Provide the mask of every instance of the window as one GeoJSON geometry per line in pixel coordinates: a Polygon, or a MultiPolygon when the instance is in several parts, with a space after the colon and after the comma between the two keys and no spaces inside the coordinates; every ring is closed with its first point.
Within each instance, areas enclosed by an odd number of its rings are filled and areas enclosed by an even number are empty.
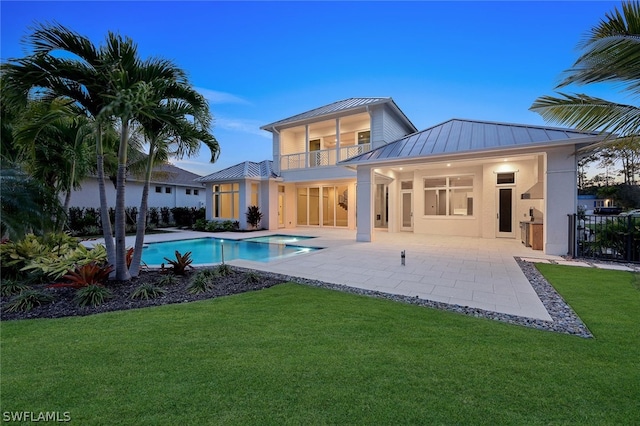
{"type": "Polygon", "coordinates": [[[213,218],[232,219],[239,219],[239,183],[229,183],[225,184],[213,185],[213,218]]]}
{"type": "Polygon", "coordinates": [[[193,195],[199,196],[197,195],[199,195],[199,191],[198,189],[194,189],[193,191],[193,195]]]}
{"type": "Polygon", "coordinates": [[[187,188],[186,191],[186,195],[190,195],[191,193],[191,189],[187,188]]]}
{"type": "Polygon", "coordinates": [[[473,176],[455,176],[451,177],[424,178],[424,214],[428,216],[473,216],[473,176]]]}
{"type": "Polygon", "coordinates": [[[496,182],[498,185],[505,184],[514,184],[515,182],[515,173],[513,172],[509,172],[507,173],[497,173],[496,182]]]}
{"type": "Polygon", "coordinates": [[[156,186],[155,188],[155,192],[157,193],[161,193],[162,191],[162,187],[160,186],[156,186]]]}
{"type": "Polygon", "coordinates": [[[357,136],[358,142],[357,140],[358,145],[370,144],[370,131],[361,131],[363,132],[358,132],[358,138],[357,136]]]}
{"type": "Polygon", "coordinates": [[[167,194],[171,194],[172,190],[171,191],[171,187],[165,187],[165,193],[167,194]]]}

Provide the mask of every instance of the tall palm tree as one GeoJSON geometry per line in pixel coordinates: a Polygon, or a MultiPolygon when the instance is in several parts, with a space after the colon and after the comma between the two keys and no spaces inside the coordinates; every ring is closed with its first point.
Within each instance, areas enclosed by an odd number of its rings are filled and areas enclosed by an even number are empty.
{"type": "Polygon", "coordinates": [[[111,58],[106,55],[87,38],[59,24],[37,25],[35,29],[24,41],[33,50],[33,54],[20,59],[11,59],[2,65],[2,77],[5,83],[3,90],[3,99],[16,103],[23,103],[30,98],[47,99],[64,98],[80,106],[95,125],[96,151],[96,167],[98,179],[102,226],[109,262],[113,265],[115,258],[115,249],[109,217],[104,178],[104,155],[103,136],[105,128],[111,125],[109,117],[98,116],[107,101],[104,96],[104,92],[109,83],[109,70],[113,67],[113,63],[106,60],[111,58]],[[71,58],[54,56],[54,52],[67,52],[71,58]]]}
{"type": "Polygon", "coordinates": [[[216,139],[207,129],[210,123],[210,116],[207,101],[190,87],[184,87],[179,90],[174,90],[169,100],[163,100],[157,105],[158,115],[163,120],[155,119],[144,119],[140,121],[149,149],[142,196],[137,223],[134,252],[130,268],[131,275],[135,277],[139,274],[146,223],[146,215],[148,208],[148,196],[153,167],[157,164],[165,162],[170,156],[180,159],[185,156],[189,157],[197,154],[202,142],[211,150],[211,163],[215,162],[219,155],[220,150],[216,139]]]}
{"type": "MultiPolygon", "coordinates": [[[[571,84],[582,85],[596,83],[619,83],[623,93],[630,94],[632,99],[637,100],[640,93],[640,3],[636,1],[627,1],[622,3],[622,12],[616,8],[589,32],[579,47],[583,52],[571,68],[565,72],[565,77],[555,89],[563,88],[571,84]]],[[[590,146],[589,150],[601,149],[623,141],[629,141],[637,146],[640,133],[640,110],[639,106],[616,103],[584,94],[573,94],[559,93],[560,97],[542,96],[535,101],[530,109],[541,114],[544,120],[574,127],[584,131],[600,131],[608,134],[604,141],[590,146]]]]}

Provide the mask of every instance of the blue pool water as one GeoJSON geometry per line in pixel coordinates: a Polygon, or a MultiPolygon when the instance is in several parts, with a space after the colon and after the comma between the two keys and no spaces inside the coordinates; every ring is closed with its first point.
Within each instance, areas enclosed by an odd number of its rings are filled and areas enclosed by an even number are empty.
{"type": "Polygon", "coordinates": [[[283,244],[294,244],[298,242],[314,238],[316,238],[311,236],[301,236],[278,234],[274,234],[272,235],[243,239],[243,241],[254,242],[268,243],[283,244]]]}
{"type": "Polygon", "coordinates": [[[174,260],[176,249],[183,255],[187,252],[192,252],[193,265],[222,263],[222,246],[224,246],[224,261],[238,259],[265,262],[284,257],[314,251],[319,249],[280,244],[271,244],[259,242],[240,240],[236,241],[213,238],[202,238],[198,239],[150,243],[143,249],[142,258],[143,262],[151,267],[167,263],[165,257],[174,260]]]}

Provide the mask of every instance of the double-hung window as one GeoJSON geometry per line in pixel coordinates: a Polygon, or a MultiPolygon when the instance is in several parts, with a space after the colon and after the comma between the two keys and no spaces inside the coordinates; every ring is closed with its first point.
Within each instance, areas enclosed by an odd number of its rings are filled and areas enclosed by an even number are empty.
{"type": "Polygon", "coordinates": [[[473,176],[466,175],[464,176],[430,177],[424,179],[424,215],[429,216],[473,216],[473,176]]]}

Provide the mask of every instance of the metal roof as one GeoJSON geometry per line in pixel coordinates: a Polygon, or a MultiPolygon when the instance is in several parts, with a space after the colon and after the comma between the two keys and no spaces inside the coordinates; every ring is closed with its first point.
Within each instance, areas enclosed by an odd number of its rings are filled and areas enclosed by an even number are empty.
{"type": "Polygon", "coordinates": [[[414,130],[416,128],[390,97],[370,97],[368,98],[351,98],[339,101],[299,114],[259,127],[263,130],[272,131],[274,127],[278,127],[316,118],[361,108],[368,106],[387,103],[393,107],[398,113],[414,130]]]}
{"type": "Polygon", "coordinates": [[[152,171],[151,182],[156,183],[163,183],[190,186],[197,185],[196,181],[201,176],[170,164],[162,164],[154,167],[152,171]]]}
{"type": "Polygon", "coordinates": [[[362,154],[340,162],[341,165],[354,165],[390,161],[398,159],[414,159],[423,157],[452,155],[462,153],[495,151],[540,145],[559,145],[574,141],[580,143],[579,139],[587,139],[591,141],[600,135],[596,132],[581,132],[576,130],[517,124],[456,119],[452,119],[443,123],[408,136],[362,154]]]}
{"type": "Polygon", "coordinates": [[[261,179],[276,178],[277,176],[273,170],[271,160],[265,160],[259,163],[247,161],[237,164],[203,177],[196,179],[199,182],[209,182],[226,181],[236,179],[257,178],[261,179]]]}

